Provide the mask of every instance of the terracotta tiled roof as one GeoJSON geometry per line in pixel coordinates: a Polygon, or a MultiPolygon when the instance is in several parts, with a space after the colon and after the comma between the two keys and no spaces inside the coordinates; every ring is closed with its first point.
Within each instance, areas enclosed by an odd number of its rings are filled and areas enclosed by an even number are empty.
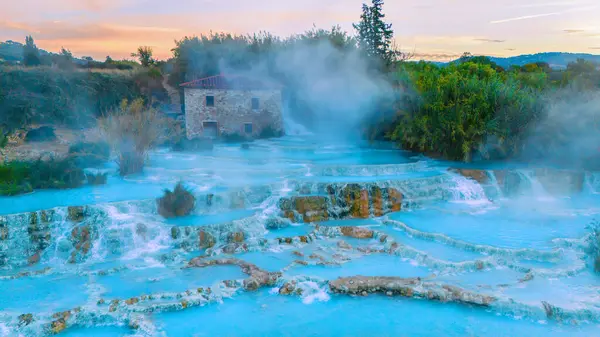
{"type": "Polygon", "coordinates": [[[281,85],[265,79],[254,78],[238,75],[224,75],[219,75],[203,78],[180,84],[180,87],[189,88],[220,89],[247,90],[276,89],[281,89],[281,85]]]}

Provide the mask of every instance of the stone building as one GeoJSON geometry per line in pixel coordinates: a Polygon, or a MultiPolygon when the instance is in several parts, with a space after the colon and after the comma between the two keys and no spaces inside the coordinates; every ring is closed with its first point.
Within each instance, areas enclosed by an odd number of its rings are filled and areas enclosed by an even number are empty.
{"type": "Polygon", "coordinates": [[[283,133],[282,108],[282,89],[280,85],[265,80],[233,75],[218,75],[180,84],[184,91],[185,118],[187,139],[202,137],[218,138],[222,136],[237,134],[251,138],[256,138],[265,132],[279,134],[283,133]]]}

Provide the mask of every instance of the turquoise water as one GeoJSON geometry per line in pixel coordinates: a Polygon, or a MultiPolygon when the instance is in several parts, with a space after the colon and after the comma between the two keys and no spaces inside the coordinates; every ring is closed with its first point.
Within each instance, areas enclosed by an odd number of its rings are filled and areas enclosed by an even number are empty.
{"type": "MultiPolygon", "coordinates": [[[[484,185],[447,171],[456,164],[436,161],[387,148],[322,143],[307,136],[254,142],[247,151],[236,145],[217,145],[213,151],[193,153],[153,152],[144,173],[123,179],[112,173],[106,186],[39,192],[0,200],[0,336],[159,336],[546,336],[600,336],[600,276],[594,272],[585,251],[586,226],[600,217],[600,178],[596,172],[582,173],[583,185],[570,195],[552,195],[527,167],[510,167],[523,179],[516,194],[508,194],[492,179],[484,185]],[[494,297],[488,307],[454,301],[379,295],[355,296],[332,293],[328,283],[338,278],[355,276],[420,278],[424,286],[433,285],[494,297]],[[349,185],[364,190],[395,188],[404,195],[401,211],[373,214],[374,202],[369,200],[371,215],[364,219],[335,218],[348,196],[341,193],[331,198],[330,189],[344,190],[349,185]],[[198,199],[192,215],[166,220],[157,214],[155,199],[178,181],[184,181],[198,199]],[[290,221],[280,209],[281,199],[304,195],[327,200],[314,222],[290,221]],[[243,264],[249,263],[263,271],[280,272],[273,282],[251,292],[243,287],[251,272],[243,264]],[[364,239],[343,235],[350,227],[369,231],[364,239]],[[82,219],[73,219],[67,206],[84,206],[82,219]],[[278,293],[284,284],[293,284],[302,292],[285,295],[278,293]],[[189,261],[197,257],[207,263],[219,264],[198,268],[188,268],[189,261]],[[213,244],[206,245],[208,234],[213,244]]],[[[114,164],[105,168],[114,173],[114,164]]]]}

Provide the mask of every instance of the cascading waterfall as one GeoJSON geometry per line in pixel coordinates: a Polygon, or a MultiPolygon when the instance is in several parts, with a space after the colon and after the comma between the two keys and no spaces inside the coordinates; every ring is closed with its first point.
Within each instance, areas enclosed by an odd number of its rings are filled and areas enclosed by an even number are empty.
{"type": "Polygon", "coordinates": [[[547,200],[551,198],[535,175],[531,170],[516,170],[517,174],[519,175],[521,184],[519,186],[521,194],[529,194],[535,198],[539,200],[547,200]]]}
{"type": "Polygon", "coordinates": [[[489,201],[483,188],[480,184],[473,180],[457,175],[452,175],[453,180],[449,190],[451,196],[450,200],[455,201],[476,202],[480,203],[489,201]]]}
{"type": "MultiPolygon", "coordinates": [[[[449,324],[428,324],[426,331],[432,334],[463,335],[466,330],[481,336],[492,331],[513,331],[516,336],[552,334],[557,327],[567,336],[600,323],[597,294],[597,278],[585,257],[585,227],[597,214],[599,174],[587,172],[584,182],[586,197],[566,200],[582,211],[559,214],[538,206],[538,200],[552,194],[545,171],[515,170],[452,173],[421,156],[418,161],[390,152],[348,147],[331,159],[318,151],[324,147],[286,138],[280,141],[264,141],[249,151],[217,144],[214,153],[169,157],[162,153],[163,167],[150,167],[148,173],[175,178],[189,171],[193,186],[212,186],[208,189],[195,188],[196,204],[191,216],[167,220],[157,214],[155,192],[148,199],[111,202],[0,216],[0,290],[0,336],[47,336],[77,327],[94,336],[88,328],[100,325],[128,330],[116,333],[148,336],[191,335],[213,331],[216,335],[230,334],[223,329],[236,319],[250,334],[265,335],[264,324],[286,325],[281,315],[303,329],[285,331],[293,336],[305,334],[305,327],[318,327],[321,334],[336,321],[359,324],[351,330],[335,330],[342,334],[373,333],[373,327],[387,326],[390,334],[423,334],[421,320],[397,330],[390,323],[392,317],[372,312],[402,312],[403,319],[433,317],[449,324]],[[366,274],[377,287],[361,289],[357,297],[332,296],[332,286],[341,276],[352,278],[366,274]],[[467,308],[476,321],[465,320],[461,304],[477,304],[467,308]],[[417,297],[421,301],[392,301],[387,296],[417,297]],[[257,160],[261,150],[277,157],[269,161],[257,160]],[[427,305],[428,300],[457,305],[427,305]],[[524,208],[508,202],[513,196],[524,208]],[[202,331],[193,323],[202,320],[202,331]],[[315,312],[331,315],[320,319],[315,312]],[[377,298],[370,293],[388,295],[377,298]]],[[[146,186],[158,183],[144,174],[126,183],[146,186]]],[[[56,195],[68,198],[70,191],[58,191],[56,195]]]]}

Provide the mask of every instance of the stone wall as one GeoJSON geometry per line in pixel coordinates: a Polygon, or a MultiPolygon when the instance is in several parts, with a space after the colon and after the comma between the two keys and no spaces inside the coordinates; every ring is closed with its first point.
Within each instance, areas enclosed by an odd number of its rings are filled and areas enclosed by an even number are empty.
{"type": "Polygon", "coordinates": [[[257,137],[265,127],[271,126],[274,131],[283,131],[282,110],[282,101],[281,90],[253,90],[249,91],[239,90],[211,89],[185,88],[186,131],[188,139],[203,136],[203,121],[217,121],[220,135],[238,133],[245,136],[244,127],[245,123],[252,123],[252,134],[247,136],[257,137]],[[206,96],[214,96],[214,107],[206,107],[206,96]],[[259,107],[257,111],[252,110],[252,98],[259,98],[259,107]]]}

